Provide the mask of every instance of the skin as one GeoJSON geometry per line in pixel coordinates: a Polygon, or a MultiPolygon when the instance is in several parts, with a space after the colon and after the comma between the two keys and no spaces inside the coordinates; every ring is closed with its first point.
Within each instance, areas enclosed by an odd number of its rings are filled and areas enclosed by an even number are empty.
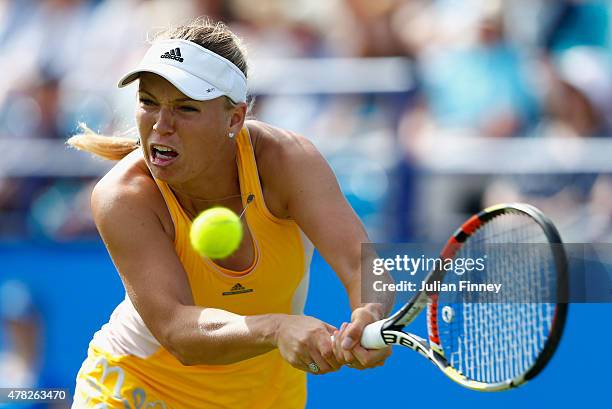
{"type": "MultiPolygon", "coordinates": [[[[340,330],[313,317],[281,314],[240,316],[227,311],[194,305],[187,277],[174,248],[174,226],[163,199],[151,175],[168,183],[182,206],[193,217],[225,197],[221,204],[239,213],[242,209],[238,180],[235,141],[227,137],[229,131],[237,134],[245,123],[246,107],[244,103],[229,108],[225,97],[207,101],[190,100],[165,79],[154,74],[143,74],[140,81],[137,120],[142,148],[126,156],[96,185],[92,197],[92,208],[97,227],[120,274],[130,299],[156,339],[184,365],[235,363],[278,348],[284,359],[296,368],[307,371],[309,362],[317,362],[321,374],[333,371],[348,363],[360,369],[380,365],[390,354],[390,348],[369,352],[356,345],[364,326],[384,316],[385,310],[381,304],[359,304],[360,244],[369,240],[359,220],[344,198],[328,164],[309,141],[295,134],[255,121],[246,122],[254,147],[265,201],[272,214],[279,218],[295,220],[335,271],[347,290],[353,312],[351,322],[340,330]],[[180,155],[170,166],[160,167],[152,163],[152,144],[160,144],[174,149],[180,155]],[[333,345],[330,338],[336,335],[333,345]]],[[[245,224],[245,239],[235,254],[222,262],[223,267],[239,270],[250,265],[254,257],[250,232],[245,224]]]]}

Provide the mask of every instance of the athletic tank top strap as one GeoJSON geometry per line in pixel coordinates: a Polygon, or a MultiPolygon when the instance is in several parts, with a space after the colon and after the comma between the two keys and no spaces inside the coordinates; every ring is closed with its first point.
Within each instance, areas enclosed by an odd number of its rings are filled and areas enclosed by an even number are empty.
{"type": "Polygon", "coordinates": [[[172,219],[175,224],[179,223],[183,220],[189,220],[190,218],[179,203],[174,193],[170,188],[168,184],[159,180],[155,179],[156,182],[166,202],[170,214],[172,219]]]}
{"type": "Polygon", "coordinates": [[[237,137],[237,158],[240,177],[240,184],[243,203],[243,207],[248,205],[256,207],[259,213],[270,221],[280,224],[294,223],[289,220],[279,219],[270,212],[265,203],[254,150],[249,132],[245,125],[237,137]],[[252,200],[253,204],[248,202],[252,200]]]}
{"type": "MultiPolygon", "coordinates": [[[[241,193],[243,207],[250,205],[257,208],[266,218],[277,223],[290,222],[290,221],[277,218],[268,210],[265,202],[261,185],[254,151],[248,129],[244,126],[237,137],[237,155],[236,159],[238,168],[241,193]]],[[[178,202],[173,192],[165,182],[155,179],[164,198],[173,221],[176,227],[182,227],[191,223],[190,218],[178,202]]]]}

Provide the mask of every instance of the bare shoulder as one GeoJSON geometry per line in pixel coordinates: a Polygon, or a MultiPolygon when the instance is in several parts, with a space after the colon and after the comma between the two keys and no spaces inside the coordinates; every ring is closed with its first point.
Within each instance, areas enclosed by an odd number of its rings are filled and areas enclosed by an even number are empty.
{"type": "Polygon", "coordinates": [[[290,197],[291,188],[302,183],[305,174],[316,175],[320,170],[328,174],[332,171],[326,161],[311,141],[302,135],[267,124],[262,121],[247,121],[247,127],[252,138],[259,173],[266,202],[271,212],[276,216],[282,218],[291,218],[288,208],[290,197]]]}
{"type": "Polygon", "coordinates": [[[282,155],[282,157],[289,155],[311,154],[318,152],[310,140],[305,137],[294,132],[276,127],[260,121],[250,120],[246,123],[254,142],[256,154],[258,158],[262,155],[282,155]]]}
{"type": "MultiPolygon", "coordinates": [[[[96,185],[92,194],[91,202],[94,218],[99,229],[101,223],[108,224],[123,223],[123,219],[135,216],[155,215],[161,223],[165,232],[173,236],[174,232],[172,223],[163,199],[155,182],[148,171],[139,151],[134,151],[116,164],[96,185]]],[[[146,217],[138,217],[143,220],[146,217]]]]}

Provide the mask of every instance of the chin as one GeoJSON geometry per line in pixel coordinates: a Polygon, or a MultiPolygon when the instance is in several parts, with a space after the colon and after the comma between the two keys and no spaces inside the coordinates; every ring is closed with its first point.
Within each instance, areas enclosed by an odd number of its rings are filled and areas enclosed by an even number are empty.
{"type": "Polygon", "coordinates": [[[180,179],[181,179],[179,170],[175,166],[161,167],[154,165],[147,161],[147,166],[151,174],[154,178],[169,184],[180,183],[180,179]]]}

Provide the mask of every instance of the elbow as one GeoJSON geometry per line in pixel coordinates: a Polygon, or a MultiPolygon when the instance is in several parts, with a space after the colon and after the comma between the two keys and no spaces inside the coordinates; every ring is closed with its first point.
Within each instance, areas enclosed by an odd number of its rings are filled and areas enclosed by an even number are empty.
{"type": "Polygon", "coordinates": [[[184,342],[176,337],[167,337],[161,345],[184,366],[192,366],[205,363],[201,358],[196,356],[194,349],[187,347],[184,342]]]}
{"type": "Polygon", "coordinates": [[[184,366],[207,365],[221,365],[225,364],[216,353],[217,349],[213,347],[209,348],[206,348],[206,351],[202,351],[201,349],[196,353],[188,348],[186,349],[180,349],[174,348],[170,353],[184,366]],[[214,352],[207,352],[212,351],[214,352]]]}
{"type": "Polygon", "coordinates": [[[167,349],[183,366],[194,366],[202,363],[195,359],[195,357],[185,351],[179,349],[179,348],[168,346],[167,349]]]}
{"type": "Polygon", "coordinates": [[[164,338],[163,347],[184,366],[207,365],[213,365],[217,364],[218,356],[213,352],[219,350],[212,345],[204,345],[200,342],[196,345],[191,344],[189,340],[176,335],[169,335],[164,338]]]}
{"type": "Polygon", "coordinates": [[[180,333],[181,332],[170,328],[165,328],[159,336],[157,337],[159,342],[164,349],[173,356],[184,366],[190,366],[197,365],[198,363],[192,350],[186,345],[187,343],[184,338],[180,333]]]}
{"type": "Polygon", "coordinates": [[[200,362],[192,357],[189,356],[185,354],[173,354],[182,365],[187,367],[192,366],[205,364],[202,362],[200,362]]]}

